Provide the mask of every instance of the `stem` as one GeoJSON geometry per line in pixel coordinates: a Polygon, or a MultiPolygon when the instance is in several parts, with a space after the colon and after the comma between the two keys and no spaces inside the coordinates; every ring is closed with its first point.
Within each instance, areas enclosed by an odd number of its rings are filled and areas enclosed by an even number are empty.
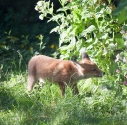
{"type": "MultiPolygon", "coordinates": [[[[63,9],[64,7],[64,6],[61,1],[62,0],[59,0],[59,1],[62,6],[63,9]]],[[[67,10],[64,10],[66,17],[68,15],[66,11],[67,10]]]]}

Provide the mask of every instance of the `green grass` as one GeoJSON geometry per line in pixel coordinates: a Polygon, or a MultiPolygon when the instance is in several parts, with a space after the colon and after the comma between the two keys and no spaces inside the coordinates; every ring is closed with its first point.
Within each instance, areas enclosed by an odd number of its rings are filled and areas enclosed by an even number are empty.
{"type": "Polygon", "coordinates": [[[97,79],[89,79],[85,81],[81,81],[78,85],[79,85],[80,94],[75,96],[71,94],[71,89],[67,87],[66,94],[62,99],[60,96],[60,91],[57,85],[51,84],[46,84],[40,89],[37,84],[33,91],[28,93],[26,92],[27,78],[27,72],[14,73],[12,72],[7,74],[5,78],[0,80],[0,125],[127,125],[127,100],[126,96],[127,90],[125,86],[123,93],[117,91],[117,87],[113,88],[105,86],[102,83],[105,78],[98,80],[97,85],[92,82],[97,79]]]}

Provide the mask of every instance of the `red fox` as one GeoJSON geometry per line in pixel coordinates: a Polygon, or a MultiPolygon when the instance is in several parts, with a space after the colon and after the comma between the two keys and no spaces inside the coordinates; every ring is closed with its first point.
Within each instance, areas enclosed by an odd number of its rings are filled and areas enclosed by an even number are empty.
{"type": "Polygon", "coordinates": [[[56,83],[59,85],[61,92],[61,96],[63,96],[65,92],[65,88],[66,84],[71,87],[74,94],[78,94],[79,93],[76,82],[79,80],[94,77],[102,77],[104,74],[105,73],[101,71],[94,62],[92,62],[86,52],[82,53],[82,59],[80,62],[76,62],[65,60],[63,60],[57,59],[42,55],[35,56],[30,59],[28,66],[28,85],[27,87],[28,91],[33,89],[33,85],[34,86],[36,81],[40,79],[43,83],[47,78],[48,81],[52,83],[56,83]]]}

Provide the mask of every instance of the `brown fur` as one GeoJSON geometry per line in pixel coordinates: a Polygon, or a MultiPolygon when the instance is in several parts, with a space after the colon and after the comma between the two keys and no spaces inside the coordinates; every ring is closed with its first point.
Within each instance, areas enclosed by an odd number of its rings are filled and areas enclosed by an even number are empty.
{"type": "Polygon", "coordinates": [[[36,81],[39,79],[40,79],[44,82],[46,79],[50,81],[50,82],[57,83],[60,87],[62,97],[63,96],[65,92],[65,84],[67,84],[71,87],[72,87],[74,93],[77,94],[78,92],[78,90],[76,82],[79,80],[88,78],[93,77],[101,77],[103,76],[103,72],[98,68],[96,64],[91,61],[86,53],[83,53],[82,55],[82,59],[80,62],[76,62],[64,60],[56,59],[42,55],[35,56],[30,59],[28,66],[28,85],[27,89],[30,90],[32,90],[33,86],[34,86],[36,81]]]}

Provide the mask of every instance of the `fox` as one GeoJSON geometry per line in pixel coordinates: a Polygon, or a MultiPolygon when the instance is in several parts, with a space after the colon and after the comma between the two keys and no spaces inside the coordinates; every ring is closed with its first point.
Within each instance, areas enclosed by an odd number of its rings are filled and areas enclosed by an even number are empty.
{"type": "Polygon", "coordinates": [[[28,76],[27,89],[28,91],[32,90],[35,84],[38,80],[42,80],[40,81],[44,82],[47,80],[52,83],[55,83],[59,85],[61,93],[60,95],[64,97],[66,85],[70,86],[74,94],[79,94],[79,89],[78,91],[77,82],[80,80],[95,77],[102,77],[104,74],[104,72],[100,69],[98,67],[95,63],[91,61],[87,53],[85,52],[83,52],[81,61],[77,61],[65,60],[57,59],[43,55],[41,55],[33,56],[30,60],[28,64],[28,76]]]}

